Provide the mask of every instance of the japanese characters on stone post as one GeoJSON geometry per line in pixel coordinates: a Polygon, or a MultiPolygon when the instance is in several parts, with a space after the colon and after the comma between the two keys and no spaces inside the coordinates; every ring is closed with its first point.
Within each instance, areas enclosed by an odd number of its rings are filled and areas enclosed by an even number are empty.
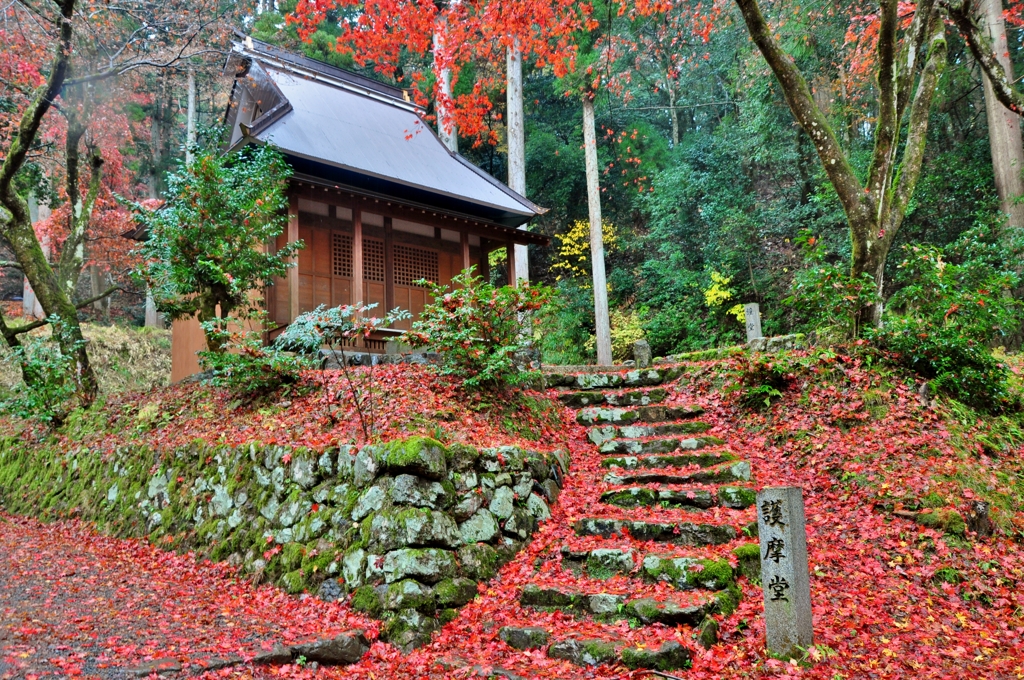
{"type": "Polygon", "coordinates": [[[744,310],[747,340],[748,343],[753,340],[763,338],[762,332],[759,306],[756,302],[744,305],[744,310]]]}
{"type": "Polygon", "coordinates": [[[767,645],[769,652],[782,657],[797,657],[812,644],[813,639],[810,601],[804,508],[801,489],[797,487],[765,488],[757,494],[758,524],[761,554],[761,574],[764,597],[767,645]]]}

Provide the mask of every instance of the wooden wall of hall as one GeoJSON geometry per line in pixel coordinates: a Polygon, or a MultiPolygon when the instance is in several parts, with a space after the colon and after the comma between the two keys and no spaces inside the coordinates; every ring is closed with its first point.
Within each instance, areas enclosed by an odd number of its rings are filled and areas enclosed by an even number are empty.
{"type": "MultiPolygon", "coordinates": [[[[385,298],[387,268],[385,260],[385,233],[381,216],[363,213],[363,300],[354,300],[352,290],[352,253],[353,227],[349,212],[339,207],[326,216],[300,210],[298,214],[299,237],[306,246],[298,253],[298,313],[310,311],[321,305],[330,307],[346,304],[377,304],[372,313],[378,315],[388,311],[385,298]]],[[[392,229],[394,306],[409,311],[416,317],[421,313],[428,300],[427,289],[412,283],[421,277],[447,285],[463,269],[460,243],[410,233],[392,229]]],[[[286,278],[274,279],[267,296],[270,318],[278,324],[287,325],[290,321],[288,282],[286,278]]],[[[480,269],[480,247],[470,246],[470,263],[480,269]]],[[[283,247],[287,242],[287,234],[277,237],[276,247],[283,247]]],[[[410,321],[395,324],[398,329],[409,329],[410,321]]]]}

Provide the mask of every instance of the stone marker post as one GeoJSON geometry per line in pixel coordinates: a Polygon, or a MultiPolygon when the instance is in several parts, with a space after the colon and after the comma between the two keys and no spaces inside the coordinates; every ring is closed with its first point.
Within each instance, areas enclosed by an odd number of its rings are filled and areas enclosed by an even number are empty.
{"type": "Polygon", "coordinates": [[[644,339],[640,339],[633,343],[633,354],[636,368],[647,368],[651,365],[652,359],[652,352],[648,341],[644,339]]]}
{"type": "Polygon", "coordinates": [[[797,487],[765,488],[757,494],[758,523],[761,557],[761,577],[763,585],[767,646],[770,653],[785,658],[799,657],[802,649],[808,649],[813,640],[806,541],[804,507],[801,488],[797,487]]]}
{"type": "Polygon", "coordinates": [[[753,340],[762,338],[761,322],[758,303],[751,303],[744,306],[745,323],[748,343],[753,340]]]}

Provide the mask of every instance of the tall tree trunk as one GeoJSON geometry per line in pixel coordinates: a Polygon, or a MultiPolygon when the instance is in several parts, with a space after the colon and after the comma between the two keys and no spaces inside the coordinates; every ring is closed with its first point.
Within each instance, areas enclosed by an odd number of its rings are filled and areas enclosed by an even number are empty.
{"type": "Polygon", "coordinates": [[[589,93],[583,95],[583,124],[587,191],[590,226],[591,255],[595,314],[597,361],[598,365],[612,365],[612,353],[603,239],[603,231],[596,138],[595,119],[593,96],[589,93]]]}
{"type": "Polygon", "coordinates": [[[197,140],[196,133],[197,120],[196,101],[196,89],[195,74],[193,69],[189,67],[187,73],[187,108],[186,131],[185,159],[186,165],[191,165],[194,153],[194,149],[197,140]]]}
{"type": "MultiPolygon", "coordinates": [[[[506,87],[507,107],[508,184],[510,188],[525,197],[526,193],[525,123],[523,91],[522,54],[517,40],[512,47],[507,48],[507,83],[506,87]]],[[[529,281],[528,246],[520,244],[515,244],[515,281],[529,281]]]]}
{"type": "MultiPolygon", "coordinates": [[[[95,264],[89,264],[90,295],[93,297],[99,296],[103,291],[101,280],[101,272],[99,266],[95,264]]],[[[98,313],[104,313],[110,298],[96,300],[93,304],[93,309],[98,313]]]]}
{"type": "Polygon", "coordinates": [[[665,77],[666,89],[669,99],[669,107],[671,127],[671,136],[673,148],[677,148],[680,140],[679,112],[676,103],[676,92],[669,75],[666,71],[665,77]]]}
{"type": "Polygon", "coordinates": [[[439,87],[441,95],[437,100],[436,107],[438,130],[438,135],[447,148],[454,153],[458,153],[458,138],[456,126],[447,105],[451,100],[451,70],[445,66],[440,66],[439,52],[444,49],[442,34],[436,31],[433,38],[435,71],[439,80],[439,87]]]}
{"type": "Polygon", "coordinates": [[[160,114],[160,104],[158,104],[151,119],[150,131],[151,135],[150,145],[151,147],[151,171],[148,181],[148,188],[149,198],[154,199],[158,198],[160,194],[160,167],[162,163],[162,140],[160,114]]]}
{"type": "MultiPolygon", "coordinates": [[[[1020,117],[1006,108],[998,101],[990,78],[983,72],[984,93],[991,153],[996,186],[1002,211],[1009,216],[1008,224],[1015,228],[1024,228],[1024,204],[1018,201],[1024,194],[1024,145],[1021,134],[1020,117]]],[[[1002,65],[1008,80],[1013,81],[1013,68],[1009,56],[1006,31],[1003,15],[1002,0],[981,0],[979,10],[979,21],[986,30],[997,60],[1002,65]]]]}

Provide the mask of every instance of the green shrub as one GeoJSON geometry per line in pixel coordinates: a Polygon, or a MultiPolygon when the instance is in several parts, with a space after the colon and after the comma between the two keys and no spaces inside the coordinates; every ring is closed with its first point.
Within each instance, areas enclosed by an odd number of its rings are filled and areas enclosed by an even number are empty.
{"type": "MultiPolygon", "coordinates": [[[[19,418],[35,418],[54,427],[59,427],[68,416],[79,404],[77,386],[72,377],[75,373],[75,358],[62,353],[57,343],[50,338],[43,339],[29,336],[24,340],[22,345],[13,349],[7,359],[20,364],[24,382],[14,388],[9,398],[2,403],[2,410],[19,418]]],[[[57,324],[61,321],[55,317],[50,319],[50,324],[57,324]]]]}
{"type": "Polygon", "coordinates": [[[811,326],[828,335],[837,335],[841,339],[850,339],[858,336],[862,330],[859,325],[862,309],[879,302],[876,286],[871,274],[863,273],[858,278],[851,275],[848,264],[840,263],[829,256],[823,241],[817,238],[808,230],[803,230],[795,242],[802,247],[808,266],[798,271],[794,276],[791,287],[791,296],[782,301],[801,317],[805,318],[811,326]]]}
{"type": "Polygon", "coordinates": [[[1006,365],[995,358],[985,345],[971,338],[956,326],[936,326],[926,321],[907,318],[896,318],[888,321],[884,329],[871,331],[869,335],[878,348],[894,353],[893,360],[930,380],[933,387],[972,407],[993,412],[1005,411],[1016,404],[1009,387],[1009,371],[1006,365]]]}
{"type": "Polygon", "coordinates": [[[554,295],[541,313],[537,315],[537,324],[534,329],[534,344],[541,351],[544,364],[575,365],[592,363],[596,357],[594,343],[594,316],[592,291],[577,278],[563,279],[557,282],[554,295]]]}
{"type": "Polygon", "coordinates": [[[1017,406],[1010,384],[1010,371],[1004,363],[993,356],[988,347],[1018,330],[1021,322],[1021,305],[1009,292],[1018,284],[1019,277],[1008,265],[1018,260],[1016,246],[989,231],[979,228],[966,233],[961,239],[943,249],[927,245],[908,245],[903,247],[904,258],[897,268],[897,280],[902,286],[890,301],[883,328],[869,330],[868,335],[877,346],[892,353],[895,361],[930,380],[933,387],[972,407],[993,412],[1000,412],[1017,406]]]}
{"type": "Polygon", "coordinates": [[[283,156],[270,145],[251,145],[225,155],[218,146],[195,149],[195,159],[167,176],[169,202],[155,211],[131,203],[135,219],[149,234],[141,250],[145,265],[137,272],[150,289],[158,309],[172,320],[197,317],[205,329],[214,328],[217,332],[205,334],[209,351],[218,352],[230,336],[224,328],[239,319],[245,319],[252,310],[251,291],[261,289],[295,265],[293,257],[303,244],[296,240],[274,250],[257,248],[256,244],[273,242],[287,225],[287,183],[292,171],[283,156]]]}
{"type": "Polygon", "coordinates": [[[789,365],[777,359],[758,356],[752,356],[740,371],[737,381],[725,390],[738,393],[740,404],[745,408],[756,410],[768,408],[772,402],[781,398],[784,392],[795,377],[789,365]]]}
{"type": "Polygon", "coordinates": [[[404,337],[405,342],[414,347],[428,346],[442,354],[442,372],[463,378],[467,387],[503,389],[523,381],[525,377],[516,364],[516,355],[530,348],[531,336],[524,324],[535,323],[534,313],[542,309],[552,296],[551,288],[522,284],[518,287],[496,287],[474,276],[471,268],[452,278],[451,287],[424,281],[416,282],[430,287],[433,301],[426,305],[421,317],[404,337]]]}
{"type": "MultiPolygon", "coordinates": [[[[213,337],[222,351],[203,351],[199,353],[200,367],[210,373],[207,382],[226,389],[234,395],[246,400],[252,400],[275,393],[284,387],[298,382],[302,371],[315,365],[306,357],[287,352],[276,346],[264,346],[261,333],[244,326],[241,330],[228,331],[217,321],[209,321],[202,324],[208,338],[213,337]]],[[[263,314],[253,317],[258,320],[265,318],[263,314]]]]}

